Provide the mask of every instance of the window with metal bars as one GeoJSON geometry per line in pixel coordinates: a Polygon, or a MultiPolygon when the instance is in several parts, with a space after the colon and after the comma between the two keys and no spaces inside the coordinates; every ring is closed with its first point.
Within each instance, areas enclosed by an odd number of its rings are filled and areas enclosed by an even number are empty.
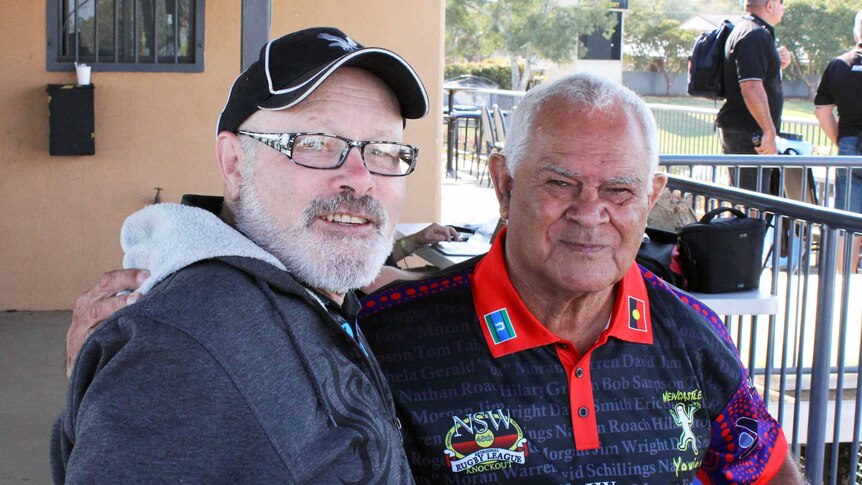
{"type": "Polygon", "coordinates": [[[204,32],[204,0],[47,0],[47,68],[52,71],[73,70],[75,62],[94,65],[94,71],[142,71],[203,72],[204,32]]]}

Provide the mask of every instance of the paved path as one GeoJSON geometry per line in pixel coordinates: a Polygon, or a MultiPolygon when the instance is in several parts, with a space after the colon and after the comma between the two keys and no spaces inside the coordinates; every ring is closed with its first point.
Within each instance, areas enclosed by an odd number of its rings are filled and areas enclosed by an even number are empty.
{"type": "Polygon", "coordinates": [[[63,367],[64,357],[64,340],[71,312],[0,312],[0,485],[21,483],[42,484],[52,483],[48,453],[52,423],[62,407],[67,383],[63,367]]]}
{"type": "Polygon", "coordinates": [[[476,180],[465,173],[457,180],[444,178],[442,185],[441,221],[445,223],[462,225],[463,224],[481,223],[490,219],[499,217],[499,206],[493,188],[477,184],[476,180]]]}

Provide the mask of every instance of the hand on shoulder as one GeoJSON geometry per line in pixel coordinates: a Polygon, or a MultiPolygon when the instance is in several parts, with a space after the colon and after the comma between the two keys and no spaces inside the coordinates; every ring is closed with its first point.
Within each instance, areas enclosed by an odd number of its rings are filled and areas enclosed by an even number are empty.
{"type": "Polygon", "coordinates": [[[95,286],[80,295],[76,301],[72,316],[72,320],[66,338],[66,375],[70,377],[79,351],[87,339],[98,327],[105,320],[117,311],[137,301],[142,295],[131,292],[138,288],[149,276],[149,271],[140,269],[111,270],[103,274],[95,286]]]}

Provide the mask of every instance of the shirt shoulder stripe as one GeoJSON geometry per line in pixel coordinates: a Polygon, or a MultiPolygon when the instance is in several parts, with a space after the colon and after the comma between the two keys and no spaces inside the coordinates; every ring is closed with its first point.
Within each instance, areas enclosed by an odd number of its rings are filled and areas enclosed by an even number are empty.
{"type": "Polygon", "coordinates": [[[420,280],[405,282],[388,287],[367,296],[362,300],[362,307],[360,311],[360,318],[368,317],[384,310],[429,296],[465,286],[469,284],[469,277],[474,271],[473,265],[459,271],[436,274],[420,280]]]}

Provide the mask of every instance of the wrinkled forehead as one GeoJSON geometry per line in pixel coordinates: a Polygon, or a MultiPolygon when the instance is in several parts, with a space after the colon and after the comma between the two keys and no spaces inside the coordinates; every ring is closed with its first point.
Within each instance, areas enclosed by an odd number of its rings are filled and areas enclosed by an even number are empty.
{"type": "Polygon", "coordinates": [[[569,117],[555,122],[553,118],[548,118],[536,125],[529,137],[522,161],[516,167],[516,176],[523,175],[527,177],[559,175],[574,178],[585,177],[598,180],[608,180],[645,181],[650,171],[650,161],[644,132],[635,121],[628,118],[614,116],[593,116],[569,117]]]}
{"type": "Polygon", "coordinates": [[[547,105],[538,112],[526,137],[531,145],[543,144],[553,146],[559,149],[567,147],[576,152],[585,147],[595,150],[603,148],[610,150],[620,148],[629,151],[647,151],[647,130],[635,117],[627,113],[623,106],[600,109],[580,106],[547,105]]]}
{"type": "Polygon", "coordinates": [[[528,134],[528,145],[548,146],[554,149],[574,153],[602,153],[626,155],[642,161],[644,167],[649,168],[653,155],[650,151],[652,146],[648,128],[641,119],[632,112],[633,108],[623,103],[616,103],[600,107],[569,105],[549,103],[539,110],[533,122],[533,127],[528,134]]]}

